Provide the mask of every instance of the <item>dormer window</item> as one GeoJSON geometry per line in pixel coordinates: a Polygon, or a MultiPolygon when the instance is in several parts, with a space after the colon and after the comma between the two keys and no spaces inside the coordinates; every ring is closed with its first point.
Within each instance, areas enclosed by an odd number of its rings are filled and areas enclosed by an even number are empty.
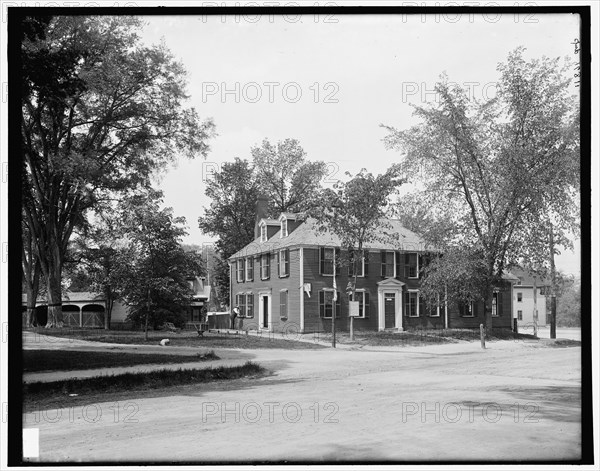
{"type": "Polygon", "coordinates": [[[262,224],[260,228],[260,236],[261,242],[266,242],[267,240],[267,228],[266,224],[262,224]]]}
{"type": "Polygon", "coordinates": [[[282,219],[280,224],[280,238],[283,238],[288,236],[288,228],[287,219],[282,219]]]}

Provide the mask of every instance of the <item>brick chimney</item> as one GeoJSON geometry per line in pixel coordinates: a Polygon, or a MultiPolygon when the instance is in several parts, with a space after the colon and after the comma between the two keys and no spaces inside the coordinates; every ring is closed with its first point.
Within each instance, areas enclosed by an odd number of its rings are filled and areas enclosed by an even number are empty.
{"type": "Polygon", "coordinates": [[[261,219],[268,217],[268,211],[269,201],[267,197],[263,195],[259,195],[257,199],[256,208],[256,215],[254,236],[256,240],[260,235],[260,231],[258,225],[261,219]]]}

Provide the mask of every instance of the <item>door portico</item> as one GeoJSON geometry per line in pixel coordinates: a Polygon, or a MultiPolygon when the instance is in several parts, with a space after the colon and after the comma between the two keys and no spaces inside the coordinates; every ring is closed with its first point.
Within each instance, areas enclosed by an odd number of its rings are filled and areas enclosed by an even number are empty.
{"type": "Polygon", "coordinates": [[[390,325],[389,313],[392,308],[394,310],[395,318],[395,322],[393,327],[399,330],[403,330],[402,321],[402,298],[404,283],[394,278],[386,278],[378,283],[378,330],[381,331],[385,330],[386,326],[386,306],[388,311],[388,329],[390,325]]]}

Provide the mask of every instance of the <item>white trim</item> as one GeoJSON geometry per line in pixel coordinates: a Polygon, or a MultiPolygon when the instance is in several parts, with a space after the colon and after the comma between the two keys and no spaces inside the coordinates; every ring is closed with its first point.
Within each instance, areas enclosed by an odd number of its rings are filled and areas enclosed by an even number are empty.
{"type": "Polygon", "coordinates": [[[414,253],[416,256],[416,276],[413,277],[409,276],[408,275],[407,279],[419,279],[419,252],[404,252],[409,255],[414,253]]]}
{"type": "Polygon", "coordinates": [[[284,238],[288,236],[289,234],[287,218],[286,217],[282,215],[280,218],[280,231],[279,238],[284,238]],[[285,226],[285,230],[284,232],[284,228],[285,226]]]}
{"type": "Polygon", "coordinates": [[[258,294],[259,298],[258,326],[258,331],[272,331],[273,327],[272,310],[272,299],[271,290],[267,291],[259,290],[258,294]],[[264,297],[268,297],[268,316],[269,320],[267,329],[264,326],[264,297]]]}
{"type": "Polygon", "coordinates": [[[299,282],[300,288],[299,286],[300,292],[300,332],[304,332],[305,321],[304,304],[304,272],[303,274],[304,268],[303,249],[301,246],[299,249],[299,269],[300,273],[299,276],[300,284],[299,282]]]}
{"type": "Polygon", "coordinates": [[[420,297],[419,290],[417,289],[407,289],[407,292],[410,293],[415,293],[417,294],[416,307],[417,307],[416,312],[416,316],[410,316],[410,313],[408,317],[414,318],[418,318],[421,317],[420,314],[420,297]]]}
{"type": "Polygon", "coordinates": [[[401,302],[396,302],[396,311],[395,328],[399,330],[403,330],[403,307],[402,296],[404,283],[394,278],[389,277],[377,283],[378,311],[378,330],[381,331],[385,330],[384,293],[387,292],[392,293],[393,291],[397,297],[395,298],[401,302]]]}

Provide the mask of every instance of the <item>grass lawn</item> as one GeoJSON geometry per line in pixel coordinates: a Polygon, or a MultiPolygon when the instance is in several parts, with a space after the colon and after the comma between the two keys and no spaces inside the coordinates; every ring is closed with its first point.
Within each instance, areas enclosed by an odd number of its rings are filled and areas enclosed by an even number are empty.
{"type": "Polygon", "coordinates": [[[76,352],[63,350],[23,350],[23,372],[53,371],[60,370],[65,371],[69,370],[88,369],[149,364],[177,363],[216,360],[220,358],[212,351],[207,353],[190,355],[148,354],[105,352],[92,352],[80,351],[76,352]]]}
{"type": "Polygon", "coordinates": [[[73,403],[90,402],[104,400],[111,395],[135,392],[145,392],[158,389],[228,380],[235,380],[243,378],[257,378],[266,374],[267,370],[256,363],[249,361],[242,365],[236,366],[196,369],[161,370],[139,373],[126,373],[115,375],[107,375],[88,378],[78,378],[49,382],[36,382],[23,384],[23,404],[24,412],[35,410],[41,410],[51,407],[65,407],[73,403]]]}
{"type": "MultiPolygon", "coordinates": [[[[463,329],[433,329],[429,330],[419,330],[398,332],[392,331],[375,332],[355,331],[354,336],[354,341],[350,340],[349,332],[336,332],[336,342],[343,344],[353,344],[367,346],[419,346],[435,344],[455,343],[459,341],[480,341],[479,330],[463,329]]],[[[493,342],[501,340],[512,340],[516,341],[531,340],[538,340],[530,334],[516,334],[506,329],[493,330],[486,340],[486,342],[493,342]]],[[[331,333],[324,333],[319,335],[320,340],[331,341],[331,333]]]]}
{"type": "Polygon", "coordinates": [[[176,332],[152,331],[147,332],[149,339],[146,343],[143,331],[108,331],[101,329],[66,328],[60,329],[33,328],[28,330],[44,335],[90,341],[121,344],[158,344],[161,339],[168,338],[171,346],[186,346],[212,348],[269,349],[319,349],[324,347],[315,343],[300,342],[287,339],[280,334],[264,334],[263,336],[247,335],[243,332],[233,334],[206,332],[202,338],[194,331],[180,331],[176,332]]]}

